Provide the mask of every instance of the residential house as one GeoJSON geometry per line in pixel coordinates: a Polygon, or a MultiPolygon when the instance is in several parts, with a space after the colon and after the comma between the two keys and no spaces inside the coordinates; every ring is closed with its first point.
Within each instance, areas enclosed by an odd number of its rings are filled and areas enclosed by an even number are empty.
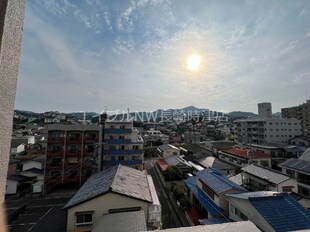
{"type": "Polygon", "coordinates": [[[32,160],[25,161],[22,165],[23,165],[22,170],[23,171],[28,170],[34,168],[40,169],[44,169],[45,162],[45,158],[43,155],[42,157],[38,157],[32,160]]]}
{"type": "Polygon", "coordinates": [[[230,164],[215,157],[211,156],[207,157],[205,157],[197,160],[198,163],[205,168],[212,168],[220,170],[227,175],[234,174],[236,170],[236,168],[235,166],[230,164]]]}
{"type": "Polygon", "coordinates": [[[219,151],[218,153],[219,159],[228,162],[228,163],[240,168],[243,167],[247,166],[250,162],[263,166],[267,167],[271,167],[271,155],[265,153],[261,151],[251,151],[245,148],[239,147],[232,147],[232,148],[225,150],[219,151]]]}
{"type": "Polygon", "coordinates": [[[310,147],[310,134],[307,136],[301,136],[293,138],[289,140],[289,144],[294,145],[296,145],[304,147],[310,147]]]}
{"type": "Polygon", "coordinates": [[[229,203],[229,218],[235,221],[246,221],[248,220],[252,222],[262,231],[281,232],[310,229],[310,211],[306,209],[286,193],[280,193],[269,191],[263,191],[259,192],[252,192],[236,194],[225,194],[229,203]]]}
{"type": "Polygon", "coordinates": [[[27,192],[31,192],[31,187],[36,178],[32,177],[27,177],[23,175],[15,174],[17,175],[13,175],[7,178],[6,189],[5,194],[15,194],[20,193],[23,195],[27,192]]]}
{"type": "Polygon", "coordinates": [[[180,154],[180,149],[170,144],[165,144],[158,146],[157,150],[158,150],[160,156],[164,158],[166,158],[170,156],[179,156],[180,154]]]}
{"type": "Polygon", "coordinates": [[[263,190],[281,192],[297,192],[297,183],[296,179],[295,179],[290,176],[266,167],[259,166],[255,164],[252,164],[242,168],[242,174],[241,172],[242,178],[242,186],[252,191],[259,191],[263,190]]]}
{"type": "Polygon", "coordinates": [[[7,177],[8,175],[8,177],[16,174],[18,167],[18,161],[16,160],[10,159],[8,167],[7,177]]]}
{"type": "Polygon", "coordinates": [[[67,211],[67,232],[78,231],[90,231],[108,214],[125,212],[144,211],[146,225],[155,228],[161,228],[161,208],[153,182],[151,177],[144,172],[123,165],[119,165],[106,169],[91,176],[75,195],[70,200],[64,207],[67,211]]]}
{"type": "Polygon", "coordinates": [[[205,170],[196,172],[194,176],[189,178],[184,181],[188,189],[188,195],[192,204],[198,212],[198,219],[218,217],[223,217],[228,216],[228,203],[226,199],[225,194],[230,193],[237,193],[246,192],[246,190],[228,179],[223,173],[218,170],[210,168],[203,169],[205,170]]]}

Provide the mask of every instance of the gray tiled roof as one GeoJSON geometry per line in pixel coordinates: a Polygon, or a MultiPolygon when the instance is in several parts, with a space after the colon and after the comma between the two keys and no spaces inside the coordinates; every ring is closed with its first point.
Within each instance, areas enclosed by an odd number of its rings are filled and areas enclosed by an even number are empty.
{"type": "Polygon", "coordinates": [[[100,220],[95,226],[93,230],[93,232],[101,232],[105,231],[114,232],[135,232],[147,230],[144,211],[137,211],[133,212],[127,212],[108,214],[103,216],[100,220]]]}
{"type": "Polygon", "coordinates": [[[207,225],[199,226],[185,227],[169,229],[161,230],[159,231],[168,232],[208,232],[216,232],[221,231],[238,232],[242,231],[253,232],[260,232],[260,231],[252,222],[248,221],[242,221],[238,222],[234,222],[221,224],[207,225]]]}
{"type": "Polygon", "coordinates": [[[290,176],[284,174],[274,170],[256,165],[255,164],[251,164],[241,169],[245,172],[270,182],[276,184],[278,184],[291,178],[290,176]]]}
{"type": "Polygon", "coordinates": [[[108,169],[95,174],[90,177],[86,182],[73,197],[69,201],[64,208],[68,208],[96,197],[104,194],[110,191],[118,193],[139,199],[150,202],[152,202],[151,194],[149,188],[146,174],[143,172],[126,166],[118,165],[120,166],[115,166],[108,169]]]}

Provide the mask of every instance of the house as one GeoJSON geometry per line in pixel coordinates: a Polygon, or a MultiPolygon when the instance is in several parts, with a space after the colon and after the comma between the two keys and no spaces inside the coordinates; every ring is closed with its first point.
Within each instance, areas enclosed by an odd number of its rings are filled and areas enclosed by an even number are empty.
{"type": "Polygon", "coordinates": [[[290,176],[274,170],[254,164],[252,164],[242,168],[242,174],[241,172],[242,178],[243,186],[251,191],[257,191],[264,190],[280,192],[293,192],[291,191],[297,192],[297,183],[296,179],[295,179],[290,176]]]}
{"type": "Polygon", "coordinates": [[[286,193],[280,193],[269,191],[262,191],[258,192],[252,192],[236,194],[227,194],[226,196],[229,203],[229,218],[235,221],[246,221],[248,220],[252,222],[262,231],[279,232],[310,229],[310,211],[301,206],[298,202],[286,193]]]}
{"type": "Polygon", "coordinates": [[[33,178],[34,181],[32,185],[32,192],[35,193],[41,193],[43,189],[44,181],[44,169],[32,168],[24,171],[20,172],[20,175],[33,178]]]}
{"type": "Polygon", "coordinates": [[[12,140],[11,143],[11,152],[9,152],[13,155],[18,155],[25,151],[26,143],[23,143],[18,140],[12,140]]]}
{"type": "Polygon", "coordinates": [[[69,201],[64,207],[67,211],[67,231],[90,231],[101,220],[104,215],[115,213],[140,211],[140,210],[144,211],[146,224],[155,228],[160,228],[161,224],[161,208],[153,182],[151,176],[147,175],[144,171],[140,171],[123,165],[114,166],[91,176],[74,196],[69,201]]]}
{"type": "Polygon", "coordinates": [[[16,160],[10,159],[9,162],[7,175],[8,177],[16,174],[18,166],[18,161],[16,160]]]}
{"type": "Polygon", "coordinates": [[[289,144],[294,145],[296,145],[304,147],[310,147],[310,135],[308,136],[301,136],[293,138],[289,140],[289,144]]]}
{"type": "Polygon", "coordinates": [[[158,149],[159,154],[161,157],[166,158],[173,155],[174,156],[179,156],[180,154],[180,149],[170,144],[164,144],[159,146],[158,145],[157,151],[158,149]]]}
{"type": "Polygon", "coordinates": [[[22,171],[28,170],[34,168],[40,169],[44,169],[44,166],[45,158],[43,155],[42,157],[38,157],[32,160],[29,160],[23,163],[23,166],[22,171]]]}
{"type": "Polygon", "coordinates": [[[202,158],[197,160],[199,164],[205,168],[213,168],[221,170],[223,172],[228,175],[230,174],[234,174],[236,170],[236,167],[230,164],[215,157],[210,156],[208,157],[202,158]]]}
{"type": "Polygon", "coordinates": [[[267,167],[271,167],[271,155],[265,153],[261,151],[252,151],[245,148],[235,146],[229,149],[220,151],[218,153],[219,159],[228,162],[228,163],[240,168],[248,165],[250,161],[256,164],[267,167]]]}
{"type": "Polygon", "coordinates": [[[13,175],[7,178],[6,189],[6,190],[5,194],[9,194],[26,193],[25,191],[27,190],[32,191],[30,190],[35,178],[33,177],[27,177],[22,175],[16,174],[18,175],[13,175]]]}
{"type": "Polygon", "coordinates": [[[280,164],[279,167],[281,167],[283,173],[288,175],[296,179],[297,179],[298,190],[298,194],[299,194],[303,197],[310,199],[310,161],[301,159],[291,158],[280,164]]]}
{"type": "Polygon", "coordinates": [[[228,216],[228,203],[226,199],[225,194],[230,193],[239,193],[248,191],[231,181],[226,177],[218,170],[210,168],[206,168],[206,169],[196,172],[196,176],[190,177],[184,181],[188,189],[188,193],[190,201],[200,214],[198,219],[218,217],[223,217],[224,215],[228,216]]]}

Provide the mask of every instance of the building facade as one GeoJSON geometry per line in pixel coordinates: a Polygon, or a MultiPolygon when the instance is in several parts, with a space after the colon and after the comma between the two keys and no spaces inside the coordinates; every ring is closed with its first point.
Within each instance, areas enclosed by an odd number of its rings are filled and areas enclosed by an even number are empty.
{"type": "Polygon", "coordinates": [[[102,168],[105,169],[120,164],[128,166],[135,168],[139,170],[143,170],[144,155],[143,146],[144,141],[143,141],[142,137],[137,129],[133,128],[133,121],[105,121],[104,138],[104,145],[102,159],[102,168]]]}
{"type": "Polygon", "coordinates": [[[237,127],[237,133],[238,141],[244,143],[250,142],[255,144],[278,143],[287,143],[291,139],[302,134],[301,126],[300,121],[294,118],[261,118],[259,119],[252,119],[238,120],[236,121],[237,127]]]}
{"type": "Polygon", "coordinates": [[[292,107],[284,108],[281,109],[281,113],[283,118],[297,118],[301,123],[302,131],[303,135],[305,135],[310,136],[310,100],[307,100],[306,103],[300,104],[302,105],[292,107]]]}
{"type": "Polygon", "coordinates": [[[45,191],[48,192],[52,190],[54,186],[59,184],[74,183],[81,184],[85,182],[87,178],[91,176],[92,173],[98,170],[98,154],[97,150],[99,142],[101,139],[100,125],[74,125],[52,124],[48,126],[48,136],[46,153],[45,176],[45,191]]]}

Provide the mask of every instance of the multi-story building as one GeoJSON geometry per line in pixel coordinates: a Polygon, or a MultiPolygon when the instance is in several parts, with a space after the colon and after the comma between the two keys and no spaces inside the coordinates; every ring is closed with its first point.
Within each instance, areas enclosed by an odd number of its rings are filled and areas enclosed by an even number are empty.
{"type": "Polygon", "coordinates": [[[132,167],[143,171],[143,164],[144,158],[143,145],[144,141],[143,141],[142,137],[137,129],[133,128],[133,121],[105,121],[104,138],[104,142],[105,144],[103,149],[102,164],[103,169],[120,164],[132,167]]]}
{"type": "Polygon", "coordinates": [[[249,142],[257,144],[276,143],[288,143],[288,140],[302,134],[300,122],[297,118],[272,118],[271,103],[258,103],[259,118],[251,119],[236,120],[238,141],[244,143],[249,142]]]}
{"type": "Polygon", "coordinates": [[[74,125],[52,124],[48,126],[48,136],[46,154],[45,177],[45,191],[48,192],[55,186],[59,184],[75,183],[81,185],[95,171],[99,169],[98,160],[98,155],[97,151],[99,141],[101,141],[101,134],[100,125],[74,125]]]}
{"type": "Polygon", "coordinates": [[[301,123],[302,131],[304,135],[310,136],[310,100],[307,100],[306,103],[300,104],[302,105],[292,107],[284,108],[281,109],[281,113],[283,118],[297,118],[301,123]]]}

